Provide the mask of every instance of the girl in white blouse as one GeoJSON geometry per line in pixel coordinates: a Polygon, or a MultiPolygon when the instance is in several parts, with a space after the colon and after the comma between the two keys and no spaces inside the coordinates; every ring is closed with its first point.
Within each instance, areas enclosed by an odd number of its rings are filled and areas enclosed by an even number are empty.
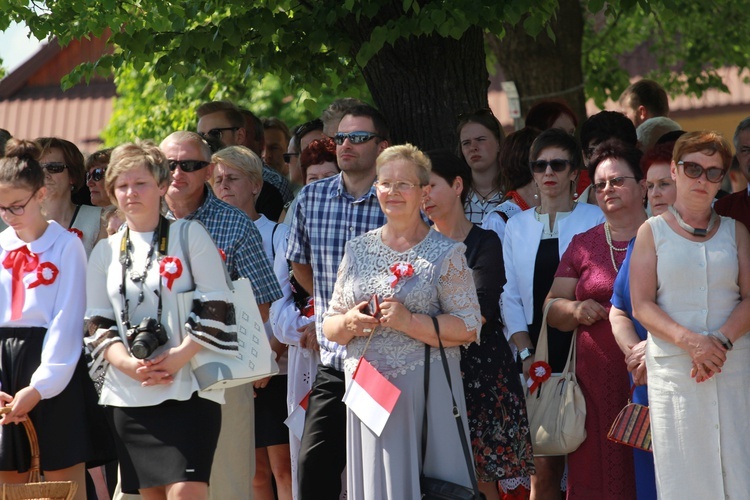
{"type": "Polygon", "coordinates": [[[92,357],[90,373],[101,385],[100,401],[114,430],[124,493],[140,493],[144,499],[184,498],[203,499],[208,498],[208,482],[221,424],[221,415],[219,403],[223,403],[223,391],[201,392],[190,366],[190,359],[204,347],[228,354],[237,354],[237,340],[233,308],[220,254],[205,228],[198,223],[184,220],[171,222],[160,215],[161,200],[169,184],[170,169],[179,167],[187,172],[207,168],[197,151],[185,150],[179,161],[170,162],[152,142],[121,145],[113,151],[105,179],[106,191],[125,216],[126,226],[96,246],[90,257],[87,279],[87,318],[90,322],[86,342],[92,357]],[[185,325],[178,320],[178,293],[193,291],[193,310],[185,325]],[[185,249],[181,241],[181,227],[188,223],[185,249]],[[138,344],[142,334],[148,342],[138,344]]]}
{"type": "Polygon", "coordinates": [[[81,357],[84,307],[85,252],[80,239],[53,221],[48,222],[42,211],[42,202],[46,194],[43,171],[39,164],[41,149],[35,142],[10,141],[5,156],[0,162],[0,216],[9,227],[0,234],[0,303],[6,304],[0,311],[0,405],[13,407],[0,422],[0,483],[23,483],[27,481],[30,458],[28,443],[22,426],[13,425],[29,418],[36,427],[41,453],[41,466],[47,481],[75,481],[79,484],[77,498],[85,498],[84,462],[98,460],[96,446],[107,441],[107,435],[92,436],[90,430],[97,428],[95,418],[87,410],[86,401],[95,401],[95,393],[81,357]]]}

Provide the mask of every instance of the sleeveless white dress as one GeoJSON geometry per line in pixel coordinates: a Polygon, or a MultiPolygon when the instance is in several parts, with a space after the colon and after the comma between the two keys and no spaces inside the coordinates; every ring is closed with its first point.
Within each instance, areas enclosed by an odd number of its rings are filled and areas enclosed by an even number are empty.
{"type": "MultiPolygon", "coordinates": [[[[648,334],[646,355],[652,436],[658,495],[662,499],[713,498],[747,498],[750,493],[750,475],[747,470],[750,459],[750,389],[750,338],[746,335],[736,341],[720,373],[700,384],[690,377],[692,362],[688,353],[675,345],[648,334]]],[[[657,304],[676,322],[698,333],[706,334],[721,327],[740,301],[738,278],[739,269],[734,219],[722,217],[718,231],[707,241],[693,242],[675,233],[661,216],[648,219],[654,237],[657,259],[657,304]]]]}

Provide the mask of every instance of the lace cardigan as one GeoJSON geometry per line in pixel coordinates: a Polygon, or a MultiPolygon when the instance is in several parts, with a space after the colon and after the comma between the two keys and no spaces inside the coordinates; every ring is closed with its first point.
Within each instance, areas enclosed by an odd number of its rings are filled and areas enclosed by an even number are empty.
{"type": "MultiPolygon", "coordinates": [[[[380,300],[393,297],[405,305],[410,312],[429,315],[450,314],[463,320],[467,331],[481,328],[481,316],[473,278],[464,256],[464,246],[432,230],[423,240],[406,252],[396,252],[381,241],[382,227],[351,240],[347,243],[344,258],[339,268],[335,288],[325,317],[343,314],[357,304],[377,294],[380,300]],[[392,287],[390,266],[398,262],[409,262],[414,268],[413,276],[401,279],[392,287]]],[[[365,356],[386,378],[396,378],[424,365],[424,344],[403,332],[379,325],[375,330],[365,356]]],[[[367,344],[367,337],[354,337],[347,346],[347,356],[343,366],[351,375],[367,344]]],[[[445,349],[448,357],[460,357],[459,347],[450,347],[445,349]]],[[[433,349],[431,361],[439,359],[439,349],[433,349]]]]}

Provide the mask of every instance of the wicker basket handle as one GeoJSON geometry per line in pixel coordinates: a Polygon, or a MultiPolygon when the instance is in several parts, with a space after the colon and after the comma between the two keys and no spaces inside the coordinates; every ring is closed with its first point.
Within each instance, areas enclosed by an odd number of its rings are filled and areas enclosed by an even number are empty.
{"type": "MultiPolygon", "coordinates": [[[[28,483],[35,483],[40,482],[40,453],[37,435],[34,427],[28,415],[26,419],[23,423],[29,442],[31,454],[31,462],[29,472],[28,483]]],[[[0,408],[0,415],[4,415],[10,412],[12,408],[8,406],[0,408]]]]}

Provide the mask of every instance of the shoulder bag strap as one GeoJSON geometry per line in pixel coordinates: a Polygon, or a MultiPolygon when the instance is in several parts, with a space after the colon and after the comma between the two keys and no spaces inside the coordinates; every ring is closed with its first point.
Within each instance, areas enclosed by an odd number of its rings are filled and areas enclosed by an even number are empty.
{"type": "Polygon", "coordinates": [[[424,381],[425,404],[423,414],[423,423],[421,441],[421,447],[422,467],[424,467],[426,452],[428,429],[428,414],[427,405],[429,390],[430,364],[430,346],[425,343],[425,358],[424,381]]]}
{"type": "MultiPolygon", "coordinates": [[[[454,415],[467,467],[474,491],[478,496],[479,490],[473,464],[473,458],[464,430],[460,413],[453,394],[451,379],[447,359],[442,342],[440,338],[439,328],[439,324],[436,317],[432,317],[432,319],[437,335],[442,362],[450,392],[453,406],[453,415],[454,415]]],[[[425,361],[429,362],[429,358],[425,361]]]]}

